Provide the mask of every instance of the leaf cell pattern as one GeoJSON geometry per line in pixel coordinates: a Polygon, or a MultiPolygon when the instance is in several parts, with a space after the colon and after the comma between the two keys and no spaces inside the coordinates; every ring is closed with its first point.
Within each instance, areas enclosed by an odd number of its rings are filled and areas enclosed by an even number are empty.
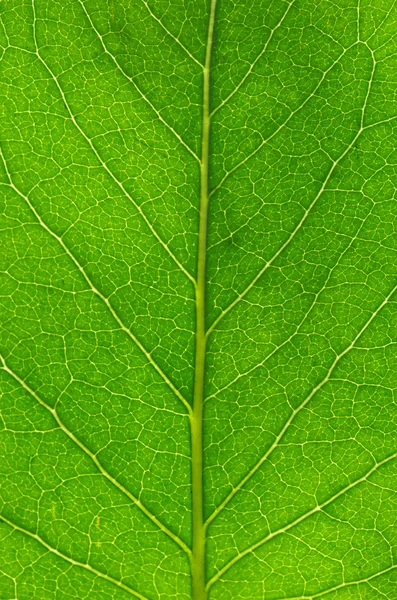
{"type": "Polygon", "coordinates": [[[253,0],[249,3],[230,0],[9,0],[1,5],[0,48],[1,89],[0,170],[1,233],[0,278],[1,325],[0,334],[0,600],[380,600],[397,600],[397,346],[397,152],[397,3],[393,0],[253,0]]]}

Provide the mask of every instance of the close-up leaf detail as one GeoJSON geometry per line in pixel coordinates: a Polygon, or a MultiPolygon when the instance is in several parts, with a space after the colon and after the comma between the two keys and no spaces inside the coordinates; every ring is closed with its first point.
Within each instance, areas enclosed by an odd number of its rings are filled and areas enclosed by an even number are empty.
{"type": "Polygon", "coordinates": [[[387,0],[2,0],[0,4],[0,201],[1,205],[0,248],[0,600],[397,600],[397,1],[387,0]]]}

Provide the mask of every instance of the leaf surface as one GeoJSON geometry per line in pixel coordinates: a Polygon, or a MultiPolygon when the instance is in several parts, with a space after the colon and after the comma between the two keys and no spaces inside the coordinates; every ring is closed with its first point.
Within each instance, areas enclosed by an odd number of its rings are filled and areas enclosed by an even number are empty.
{"type": "Polygon", "coordinates": [[[314,600],[397,600],[397,449],[396,445],[397,333],[396,72],[397,6],[394,0],[289,0],[255,0],[237,3],[229,0],[8,0],[1,5],[0,256],[1,329],[0,334],[0,600],[314,600]]]}

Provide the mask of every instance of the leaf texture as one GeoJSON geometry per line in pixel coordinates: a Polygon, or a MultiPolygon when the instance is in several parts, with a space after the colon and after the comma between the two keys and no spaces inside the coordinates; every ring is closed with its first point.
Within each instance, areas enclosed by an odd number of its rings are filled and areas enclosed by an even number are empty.
{"type": "Polygon", "coordinates": [[[396,192],[397,170],[397,3],[393,0],[251,0],[245,3],[228,0],[4,0],[1,6],[0,254],[0,476],[0,600],[397,600],[397,404],[397,211],[396,192]]]}

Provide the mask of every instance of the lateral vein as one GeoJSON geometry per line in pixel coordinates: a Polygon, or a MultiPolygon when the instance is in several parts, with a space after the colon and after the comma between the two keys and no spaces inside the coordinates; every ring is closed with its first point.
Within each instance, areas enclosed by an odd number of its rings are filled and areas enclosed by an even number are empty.
{"type": "Polygon", "coordinates": [[[304,595],[285,598],[281,598],[278,600],[313,600],[322,596],[338,590],[347,588],[353,586],[357,586],[363,583],[366,583],[383,575],[392,571],[397,568],[397,565],[392,565],[384,569],[365,578],[358,580],[348,581],[343,583],[324,590],[320,592],[310,595],[304,595]]]}
{"type": "Polygon", "coordinates": [[[272,139],[282,130],[284,129],[289,122],[314,96],[322,84],[328,74],[338,63],[349,50],[359,43],[355,42],[345,49],[341,53],[333,63],[326,69],[316,85],[310,93],[295,110],[291,111],[290,115],[286,119],[275,131],[266,138],[262,138],[262,142],[248,155],[227,172],[218,184],[210,191],[210,196],[214,195],[217,190],[220,189],[224,182],[237,170],[244,164],[248,162],[252,158],[272,139]]]}
{"type": "Polygon", "coordinates": [[[238,554],[216,573],[209,581],[206,589],[209,590],[212,585],[235,564],[244,557],[253,552],[262,546],[267,542],[281,534],[286,532],[316,513],[322,511],[326,506],[330,504],[341,496],[365,481],[378,469],[391,461],[397,457],[397,451],[381,461],[377,462],[369,469],[365,475],[341,489],[341,490],[325,501],[319,504],[309,511],[308,511],[284,527],[276,530],[238,554]]]}
{"type": "Polygon", "coordinates": [[[268,450],[260,459],[249,472],[231,491],[225,499],[209,517],[206,522],[207,527],[226,506],[235,495],[256,472],[269,457],[278,445],[289,427],[295,418],[303,409],[319,390],[329,381],[334,370],[342,358],[348,354],[354,347],[356,343],[367,329],[379,313],[392,297],[397,290],[397,283],[387,296],[373,313],[356,335],[354,339],[340,354],[336,356],[332,364],[328,370],[325,376],[292,413],[268,450]]]}
{"type": "Polygon", "coordinates": [[[3,153],[0,146],[0,155],[4,164],[9,181],[7,185],[13,189],[26,203],[42,228],[57,241],[79,271],[92,291],[105,305],[118,325],[128,336],[135,344],[144,355],[148,361],[155,369],[169,387],[183,404],[190,416],[192,410],[189,403],[164,372],[139,340],[123,322],[106,296],[105,296],[98,290],[85,271],[61,237],[51,230],[43,220],[33,205],[28,196],[24,195],[14,184],[11,176],[3,153]]]}
{"type": "Polygon", "coordinates": [[[304,212],[302,217],[294,229],[282,245],[272,257],[268,260],[249,284],[230,304],[226,309],[224,309],[209,328],[207,332],[207,337],[209,337],[213,331],[224,317],[245,297],[265,272],[268,269],[295,237],[311,213],[313,209],[322,195],[337,166],[350,151],[365,129],[364,124],[364,120],[365,110],[373,79],[376,63],[373,61],[373,67],[364,102],[361,112],[361,120],[360,127],[350,143],[336,160],[331,161],[331,166],[325,179],[319,190],[310,204],[304,212]]]}
{"type": "Polygon", "coordinates": [[[361,584],[366,583],[383,575],[392,571],[397,568],[397,565],[392,565],[384,569],[365,578],[359,580],[347,581],[340,584],[311,595],[304,595],[285,598],[285,597],[278,599],[281,600],[313,600],[322,596],[338,590],[347,588],[353,586],[357,586],[361,584]]]}
{"type": "Polygon", "coordinates": [[[56,549],[49,544],[41,537],[37,534],[33,533],[27,529],[23,528],[1,514],[0,515],[0,523],[3,521],[12,528],[24,534],[38,542],[51,553],[56,555],[74,566],[80,567],[89,571],[93,574],[112,583],[137,598],[141,600],[147,600],[149,599],[115,578],[91,566],[90,564],[77,561],[56,549]]]}
{"type": "Polygon", "coordinates": [[[111,52],[107,48],[106,44],[104,43],[103,38],[95,26],[84,4],[83,0],[78,0],[92,28],[101,44],[102,47],[105,53],[109,56],[116,67],[122,74],[134,87],[140,96],[148,105],[160,120],[173,134],[178,140],[189,152],[198,162],[199,158],[197,155],[186,143],[183,139],[163,117],[153,104],[143,92],[132,77],[130,77],[118,62],[111,52]]]}
{"type": "Polygon", "coordinates": [[[180,40],[179,38],[175,36],[165,27],[160,18],[159,18],[154,14],[146,0],[142,0],[142,1],[146,8],[148,12],[155,21],[159,23],[159,24],[168,35],[176,42],[193,61],[202,69],[204,68],[204,65],[194,57],[194,56],[188,49],[180,40]]]}
{"type": "Polygon", "coordinates": [[[0,353],[0,358],[1,368],[9,374],[16,381],[42,406],[52,415],[61,430],[90,458],[102,475],[141,510],[154,524],[183,550],[190,557],[191,551],[183,541],[175,534],[171,531],[136,497],[124,486],[113,477],[101,463],[95,454],[66,426],[55,408],[54,408],[44,400],[20,377],[9,367],[4,357],[0,353]]]}
{"type": "Polygon", "coordinates": [[[280,27],[284,21],[296,0],[292,0],[287,6],[286,10],[279,21],[271,31],[267,40],[261,51],[250,66],[246,73],[234,89],[211,113],[211,117],[213,117],[215,113],[228,103],[230,99],[240,88],[244,83],[248,77],[251,73],[257,63],[265,53],[269,45],[272,40],[275,33],[280,27]]]}
{"type": "Polygon", "coordinates": [[[217,396],[241,379],[252,373],[257,369],[265,365],[268,361],[273,356],[294,338],[299,332],[302,327],[309,317],[321,294],[326,288],[333,274],[343,258],[351,248],[353,244],[358,238],[362,230],[365,226],[369,217],[372,216],[375,205],[374,203],[371,210],[361,224],[355,235],[352,236],[350,241],[344,250],[330,270],[324,282],[319,290],[315,293],[312,301],[306,312],[303,315],[301,320],[296,326],[293,332],[270,352],[259,362],[246,371],[239,374],[233,379],[210,395],[206,397],[205,402],[217,396]]]}
{"type": "Polygon", "coordinates": [[[41,56],[36,37],[36,25],[35,0],[32,0],[32,4],[34,17],[34,26],[33,24],[34,39],[36,50],[35,54],[40,62],[51,77],[54,82],[61,97],[68,114],[74,125],[89,145],[99,163],[106,171],[111,178],[122,191],[125,196],[129,199],[148,227],[154,236],[178,267],[193,284],[196,284],[195,280],[173,253],[154,228],[140,206],[129,193],[122,182],[120,182],[108,166],[103,160],[92,141],[80,126],[72,112],[64,92],[59,83],[58,80],[50,68],[41,56]]]}

